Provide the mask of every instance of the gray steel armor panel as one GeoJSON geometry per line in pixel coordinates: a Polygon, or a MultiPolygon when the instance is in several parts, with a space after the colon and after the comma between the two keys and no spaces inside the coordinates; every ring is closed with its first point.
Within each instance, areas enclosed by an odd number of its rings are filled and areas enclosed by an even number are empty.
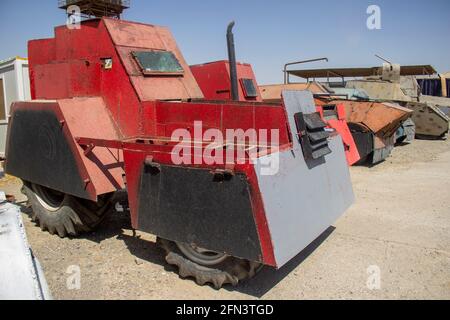
{"type": "MultiPolygon", "coordinates": [[[[293,143],[293,150],[270,155],[264,158],[279,157],[279,171],[276,175],[266,176],[261,174],[262,170],[261,160],[255,167],[258,177],[259,188],[263,196],[264,206],[274,249],[275,259],[278,267],[282,266],[294,257],[331,226],[345,211],[354,201],[353,191],[341,137],[337,134],[331,137],[329,143],[332,152],[310,169],[307,165],[303,157],[301,145],[295,135],[297,131],[293,115],[299,112],[310,113],[316,111],[312,94],[308,91],[283,91],[283,97],[288,116],[290,128],[294,136],[293,143]]],[[[272,159],[264,159],[268,162],[272,159]]]]}

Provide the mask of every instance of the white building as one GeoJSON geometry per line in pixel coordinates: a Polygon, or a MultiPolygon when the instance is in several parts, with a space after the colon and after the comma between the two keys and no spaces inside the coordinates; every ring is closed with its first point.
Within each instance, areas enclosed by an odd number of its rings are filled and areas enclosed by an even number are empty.
{"type": "Polygon", "coordinates": [[[0,157],[4,157],[9,113],[11,104],[16,101],[31,100],[29,75],[28,68],[28,60],[25,58],[16,57],[0,61],[0,157]]]}

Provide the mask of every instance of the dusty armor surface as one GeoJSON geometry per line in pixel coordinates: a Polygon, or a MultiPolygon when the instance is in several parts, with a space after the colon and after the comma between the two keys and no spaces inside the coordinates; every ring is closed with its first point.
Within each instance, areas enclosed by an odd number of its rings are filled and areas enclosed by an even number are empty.
{"type": "MultiPolygon", "coordinates": [[[[307,83],[321,79],[327,79],[320,83],[327,91],[329,96],[336,95],[340,99],[380,102],[395,102],[414,111],[418,137],[438,139],[444,137],[448,131],[450,107],[446,98],[434,99],[423,95],[417,77],[424,76],[428,77],[438,73],[431,65],[419,65],[403,66],[391,63],[385,63],[380,67],[346,68],[334,68],[299,70],[289,70],[288,74],[305,79],[307,83]],[[427,108],[427,113],[432,117],[424,117],[422,110],[427,108]]],[[[448,81],[444,74],[442,84],[441,96],[447,96],[446,89],[448,81]]]]}
{"type": "Polygon", "coordinates": [[[449,128],[449,119],[447,115],[439,108],[435,106],[423,103],[417,102],[409,102],[404,104],[404,106],[414,111],[412,117],[413,120],[416,126],[416,136],[419,138],[441,138],[445,137],[448,132],[449,128]]]}
{"type": "Polygon", "coordinates": [[[448,117],[450,117],[450,98],[442,97],[431,96],[425,95],[421,95],[420,98],[420,102],[425,103],[428,105],[432,105],[438,108],[448,117]]]}
{"type": "Polygon", "coordinates": [[[403,106],[414,111],[412,118],[416,127],[416,135],[420,138],[442,138],[448,133],[450,120],[448,116],[450,103],[446,106],[441,106],[436,103],[438,99],[441,104],[447,104],[447,98],[437,99],[430,98],[421,95],[419,87],[415,78],[411,76],[405,77],[401,77],[392,81],[388,81],[382,76],[377,78],[369,78],[361,80],[355,80],[347,81],[346,86],[348,88],[363,90],[368,93],[370,100],[381,101],[392,101],[397,102],[403,106]]]}

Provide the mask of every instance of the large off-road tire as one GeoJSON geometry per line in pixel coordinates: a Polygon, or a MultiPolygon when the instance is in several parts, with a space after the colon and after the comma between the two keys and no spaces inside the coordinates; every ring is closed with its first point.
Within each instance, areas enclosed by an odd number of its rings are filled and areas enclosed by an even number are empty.
{"type": "Polygon", "coordinates": [[[166,262],[177,267],[179,271],[179,275],[183,278],[193,278],[198,285],[212,284],[214,288],[218,290],[226,284],[230,284],[235,286],[241,281],[253,278],[262,267],[262,264],[232,257],[202,249],[197,254],[193,247],[187,244],[177,243],[164,239],[158,238],[157,242],[164,250],[166,254],[166,262]]]}
{"type": "Polygon", "coordinates": [[[74,237],[82,233],[92,231],[98,226],[113,209],[113,203],[111,200],[112,196],[108,195],[102,196],[97,203],[58,192],[36,184],[24,182],[22,193],[26,195],[32,210],[31,216],[33,221],[37,223],[43,231],[48,231],[51,235],[56,234],[62,238],[68,236],[74,237]]]}

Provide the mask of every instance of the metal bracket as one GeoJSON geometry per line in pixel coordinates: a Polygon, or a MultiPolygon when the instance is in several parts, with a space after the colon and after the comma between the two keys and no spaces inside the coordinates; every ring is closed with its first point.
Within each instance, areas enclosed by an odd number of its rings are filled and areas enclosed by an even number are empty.
{"type": "Polygon", "coordinates": [[[214,181],[217,182],[221,182],[228,181],[232,179],[234,175],[234,172],[230,170],[229,170],[218,169],[211,172],[214,176],[214,181]]]}
{"type": "Polygon", "coordinates": [[[84,153],[85,156],[87,156],[92,152],[95,147],[95,145],[91,143],[89,145],[85,146],[84,153]]]}
{"type": "Polygon", "coordinates": [[[153,156],[147,156],[144,162],[145,170],[153,175],[156,175],[160,173],[161,171],[161,166],[160,164],[153,161],[154,160],[153,156]]]}
{"type": "Polygon", "coordinates": [[[326,124],[321,118],[319,113],[305,114],[301,112],[294,115],[294,116],[298,132],[298,136],[303,152],[304,157],[306,161],[311,161],[319,159],[331,153],[332,152],[328,145],[328,138],[330,137],[330,133],[325,130],[326,124]]]}

